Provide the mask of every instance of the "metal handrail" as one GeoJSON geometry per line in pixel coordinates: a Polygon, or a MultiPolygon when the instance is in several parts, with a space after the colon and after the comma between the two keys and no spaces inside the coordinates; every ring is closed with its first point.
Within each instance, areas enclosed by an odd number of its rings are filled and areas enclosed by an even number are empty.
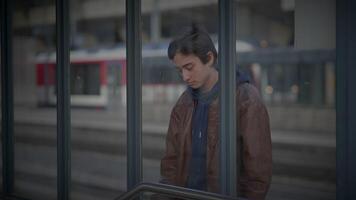
{"type": "Polygon", "coordinates": [[[227,196],[203,191],[195,190],[190,189],[176,186],[169,185],[156,183],[141,183],[136,186],[136,187],[129,191],[114,199],[117,200],[126,200],[132,198],[136,195],[142,192],[150,192],[162,194],[167,195],[174,197],[186,198],[191,199],[202,200],[200,199],[211,200],[243,200],[243,198],[234,198],[227,196]]]}

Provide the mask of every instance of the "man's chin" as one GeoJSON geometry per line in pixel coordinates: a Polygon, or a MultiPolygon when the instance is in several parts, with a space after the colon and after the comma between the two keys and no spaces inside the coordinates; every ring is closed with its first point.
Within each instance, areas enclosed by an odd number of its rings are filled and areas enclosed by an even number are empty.
{"type": "Polygon", "coordinates": [[[193,85],[189,85],[189,87],[191,87],[193,89],[199,89],[199,86],[193,85]]]}

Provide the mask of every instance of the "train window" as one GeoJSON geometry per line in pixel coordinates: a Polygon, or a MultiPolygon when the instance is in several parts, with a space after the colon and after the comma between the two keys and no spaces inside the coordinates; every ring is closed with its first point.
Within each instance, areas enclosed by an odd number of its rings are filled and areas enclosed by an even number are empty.
{"type": "Polygon", "coordinates": [[[336,126],[335,105],[335,34],[336,30],[335,21],[335,0],[319,1],[302,1],[286,0],[278,1],[273,0],[269,1],[239,1],[237,11],[237,40],[250,44],[252,48],[248,51],[238,53],[238,63],[250,73],[251,80],[258,90],[269,111],[273,150],[272,152],[273,166],[272,183],[266,199],[278,199],[282,195],[284,199],[336,199],[336,191],[335,157],[336,151],[335,131],[336,126]]]}
{"type": "Polygon", "coordinates": [[[108,69],[108,73],[107,71],[108,77],[107,76],[108,85],[111,85],[113,87],[120,87],[120,85],[122,85],[123,74],[122,69],[123,69],[123,65],[122,65],[118,62],[109,62],[107,63],[108,69]]]}
{"type": "Polygon", "coordinates": [[[74,95],[100,95],[100,68],[99,64],[71,64],[70,75],[70,80],[71,94],[74,95]]]}
{"type": "Polygon", "coordinates": [[[56,48],[55,41],[55,1],[40,1],[35,4],[30,3],[26,0],[17,0],[14,7],[12,38],[13,36],[13,61],[14,115],[14,195],[31,199],[57,199],[57,153],[56,141],[57,137],[56,130],[56,114],[55,100],[50,108],[45,102],[49,102],[50,96],[53,96],[53,87],[45,87],[45,83],[49,85],[55,79],[49,80],[49,73],[52,72],[54,60],[46,59],[43,60],[42,66],[38,66],[38,54],[55,56],[54,52],[56,48]],[[43,72],[40,79],[39,71],[43,72]]]}
{"type": "Polygon", "coordinates": [[[107,107],[114,110],[125,105],[126,99],[126,79],[126,75],[124,71],[125,67],[125,64],[117,61],[111,61],[107,62],[107,73],[106,71],[107,77],[108,94],[109,96],[108,103],[107,107]]]}

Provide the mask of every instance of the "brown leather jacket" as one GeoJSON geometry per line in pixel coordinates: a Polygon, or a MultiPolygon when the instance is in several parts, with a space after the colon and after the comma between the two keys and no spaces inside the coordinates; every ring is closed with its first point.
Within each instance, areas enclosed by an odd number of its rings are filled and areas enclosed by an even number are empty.
{"type": "MultiPolygon", "coordinates": [[[[237,157],[241,164],[239,181],[238,179],[239,196],[245,197],[249,199],[264,199],[270,186],[272,171],[272,155],[271,139],[268,113],[260,97],[256,88],[250,84],[245,83],[238,86],[236,99],[237,101],[237,122],[239,126],[240,140],[241,141],[240,150],[242,156],[237,157]]],[[[189,170],[189,164],[191,156],[192,132],[192,120],[194,103],[189,93],[186,90],[181,96],[171,112],[170,122],[166,139],[166,149],[165,154],[161,162],[161,168],[162,182],[184,187],[186,183],[189,170]]],[[[219,173],[218,169],[219,163],[219,149],[218,145],[219,121],[219,105],[218,98],[210,104],[208,118],[207,145],[207,190],[211,192],[218,192],[219,185],[219,173]]]]}

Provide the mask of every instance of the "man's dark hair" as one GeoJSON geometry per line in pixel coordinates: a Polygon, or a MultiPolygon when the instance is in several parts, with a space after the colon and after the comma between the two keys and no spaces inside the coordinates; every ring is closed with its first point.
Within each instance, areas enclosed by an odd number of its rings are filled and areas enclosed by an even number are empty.
{"type": "Polygon", "coordinates": [[[209,51],[213,53],[214,61],[215,66],[217,59],[217,52],[213,42],[209,35],[203,28],[193,24],[190,28],[185,31],[181,35],[176,38],[169,44],[168,51],[168,56],[170,60],[173,60],[174,56],[178,53],[185,55],[193,54],[199,58],[204,65],[209,61],[208,53],[209,51]]]}

